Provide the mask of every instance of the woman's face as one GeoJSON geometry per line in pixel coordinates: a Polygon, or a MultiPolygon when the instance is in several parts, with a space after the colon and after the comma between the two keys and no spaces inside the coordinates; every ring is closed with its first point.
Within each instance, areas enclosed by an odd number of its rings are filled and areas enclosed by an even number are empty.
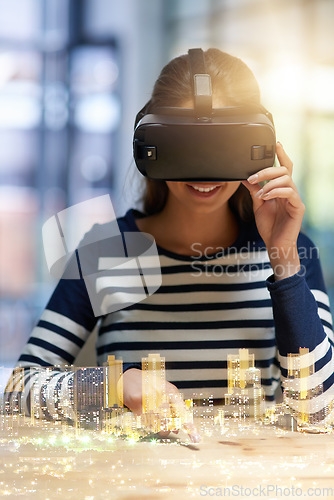
{"type": "MultiPolygon", "coordinates": [[[[209,213],[213,211],[221,209],[225,205],[227,205],[228,201],[238,188],[240,184],[240,181],[219,182],[188,182],[166,181],[169,191],[168,202],[176,202],[180,204],[180,206],[185,206],[198,213],[209,213]]],[[[226,106],[222,98],[213,95],[213,107],[218,108],[226,106]]],[[[194,104],[191,102],[187,102],[183,104],[185,108],[191,108],[194,104]]]]}

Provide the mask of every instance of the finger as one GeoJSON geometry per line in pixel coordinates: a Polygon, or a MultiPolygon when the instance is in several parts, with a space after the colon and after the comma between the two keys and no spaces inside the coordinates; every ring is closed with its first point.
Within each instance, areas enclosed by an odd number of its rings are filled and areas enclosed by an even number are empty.
{"type": "Polygon", "coordinates": [[[183,425],[183,428],[188,435],[191,441],[195,443],[199,443],[201,440],[201,436],[194,425],[195,424],[189,423],[187,423],[183,425]]]}
{"type": "Polygon", "coordinates": [[[188,409],[180,393],[170,393],[168,399],[169,397],[169,402],[171,410],[173,416],[181,419],[181,421],[184,421],[188,414],[188,409]]]}
{"type": "Polygon", "coordinates": [[[292,206],[296,208],[301,208],[303,205],[300,198],[299,194],[294,189],[290,188],[275,188],[277,189],[273,189],[269,192],[261,195],[261,199],[265,201],[273,199],[287,199],[292,206]]]}
{"type": "Polygon", "coordinates": [[[171,431],[159,431],[159,433],[158,433],[161,438],[167,438],[170,434],[171,431]]]}
{"type": "Polygon", "coordinates": [[[241,181],[244,186],[248,189],[252,197],[254,197],[258,191],[259,191],[260,187],[256,182],[256,184],[252,184],[248,181],[241,181]]]}
{"type": "Polygon", "coordinates": [[[242,183],[249,191],[252,198],[253,204],[253,211],[256,212],[257,210],[264,202],[259,195],[263,194],[258,192],[261,191],[261,189],[258,184],[253,185],[251,184],[247,181],[242,181],[242,183]]]}
{"type": "Polygon", "coordinates": [[[261,194],[265,194],[269,193],[272,189],[289,187],[297,191],[297,189],[290,176],[288,175],[283,175],[283,176],[273,179],[267,182],[260,190],[255,193],[255,197],[257,197],[261,194]]]}
{"type": "Polygon", "coordinates": [[[257,184],[264,181],[268,181],[281,177],[285,175],[291,176],[289,169],[285,166],[276,167],[272,166],[274,167],[269,167],[261,170],[255,174],[250,176],[247,180],[251,185],[257,184]]]}
{"type": "Polygon", "coordinates": [[[181,422],[181,426],[183,430],[187,433],[191,441],[198,443],[201,439],[200,435],[193,423],[189,419],[190,415],[189,410],[186,405],[181,395],[178,391],[177,393],[173,392],[173,393],[169,394],[169,399],[171,407],[172,413],[175,418],[179,418],[181,422]]]}
{"type": "Polygon", "coordinates": [[[291,177],[292,174],[293,166],[293,163],[285,151],[281,143],[277,141],[276,146],[276,154],[278,159],[281,166],[285,166],[288,170],[291,177]]]}

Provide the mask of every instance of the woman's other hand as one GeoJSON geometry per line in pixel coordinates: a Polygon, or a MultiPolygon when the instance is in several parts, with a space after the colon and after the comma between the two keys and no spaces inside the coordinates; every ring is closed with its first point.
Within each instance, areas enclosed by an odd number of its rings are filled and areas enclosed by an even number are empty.
{"type": "MultiPolygon", "coordinates": [[[[142,415],[143,406],[142,389],[142,372],[140,369],[132,368],[122,374],[123,384],[123,401],[124,405],[137,415],[142,415]]],[[[167,402],[168,408],[167,413],[171,416],[182,415],[187,413],[187,409],[182,397],[176,386],[165,380],[165,393],[167,396],[167,402]]],[[[182,426],[182,428],[193,442],[200,442],[200,437],[198,432],[193,424],[189,422],[185,422],[182,426]]],[[[165,418],[166,412],[166,408],[163,408],[161,416],[162,420],[165,418]]],[[[166,436],[170,433],[162,431],[161,436],[166,436]]],[[[157,400],[161,399],[161,395],[157,394],[157,400]]]]}
{"type": "Polygon", "coordinates": [[[267,248],[276,280],[282,279],[292,275],[299,271],[300,263],[297,248],[297,239],[302,223],[305,208],[292,178],[293,163],[278,141],[276,151],[280,166],[266,168],[251,176],[243,183],[248,189],[252,197],[254,214],[258,230],[267,248]],[[259,183],[266,181],[262,188],[259,183]]]}

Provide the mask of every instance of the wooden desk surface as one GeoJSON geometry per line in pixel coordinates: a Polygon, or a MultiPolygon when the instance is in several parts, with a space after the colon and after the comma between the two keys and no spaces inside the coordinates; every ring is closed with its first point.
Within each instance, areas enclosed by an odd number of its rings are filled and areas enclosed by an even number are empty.
{"type": "Polygon", "coordinates": [[[272,498],[306,497],[329,498],[334,497],[334,434],[307,434],[280,430],[269,426],[251,426],[241,427],[230,421],[223,429],[215,427],[210,436],[204,436],[199,444],[191,445],[182,432],[166,441],[151,440],[136,442],[107,436],[97,432],[85,431],[76,434],[74,429],[67,429],[48,423],[32,426],[27,422],[10,426],[2,420],[0,424],[0,495],[14,498],[95,500],[100,499],[144,500],[230,497],[239,498],[272,498]]]}

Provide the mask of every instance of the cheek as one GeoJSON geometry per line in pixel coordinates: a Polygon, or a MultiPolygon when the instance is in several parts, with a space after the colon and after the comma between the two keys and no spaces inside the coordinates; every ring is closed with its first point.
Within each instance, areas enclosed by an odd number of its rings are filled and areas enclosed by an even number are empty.
{"type": "Polygon", "coordinates": [[[179,183],[176,182],[168,181],[166,181],[166,184],[169,190],[172,191],[174,190],[172,189],[176,187],[174,186],[179,183]]]}
{"type": "Polygon", "coordinates": [[[228,192],[229,196],[231,196],[236,192],[239,187],[241,183],[240,181],[234,181],[229,183],[228,184],[228,192]]]}
{"type": "Polygon", "coordinates": [[[173,181],[166,181],[166,184],[170,193],[174,194],[176,196],[180,196],[185,189],[186,184],[181,182],[173,181]]]}

